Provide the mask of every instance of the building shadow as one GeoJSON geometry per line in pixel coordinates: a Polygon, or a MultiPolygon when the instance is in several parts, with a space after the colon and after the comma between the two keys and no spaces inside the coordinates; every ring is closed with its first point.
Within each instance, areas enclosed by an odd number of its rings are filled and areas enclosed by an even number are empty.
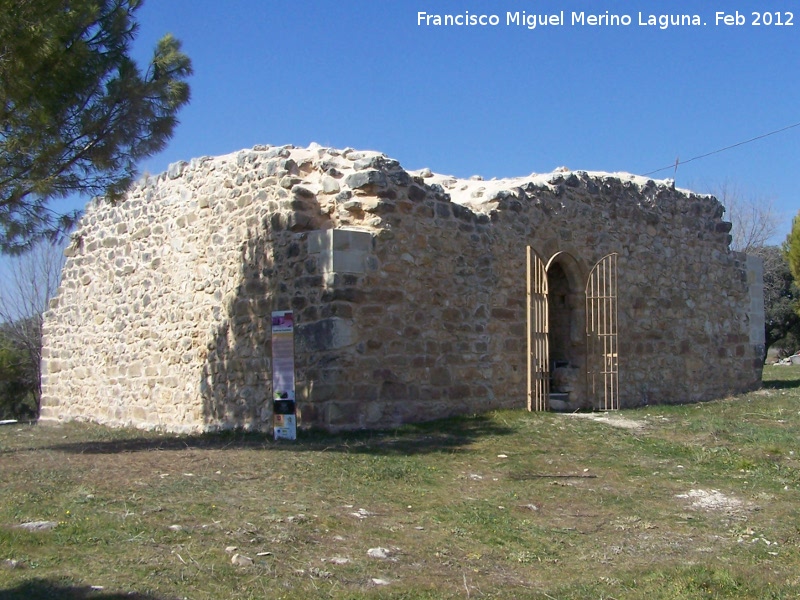
{"type": "Polygon", "coordinates": [[[268,429],[271,413],[271,384],[269,380],[271,352],[271,314],[280,286],[275,275],[272,255],[263,235],[253,231],[240,249],[240,279],[233,295],[226,299],[221,309],[225,313],[220,320],[203,366],[200,385],[203,402],[203,415],[205,423],[210,429],[268,429]]]}
{"type": "MultiPolygon", "coordinates": [[[[280,202],[288,204],[286,210],[272,213],[257,223],[249,224],[247,237],[239,248],[239,280],[233,293],[223,299],[216,320],[217,324],[201,373],[200,388],[203,399],[203,415],[206,426],[211,430],[242,429],[267,431],[272,427],[272,370],[271,315],[273,311],[295,310],[295,324],[315,319],[316,311],[308,294],[320,293],[322,281],[316,260],[308,257],[306,239],[308,232],[318,229],[331,217],[322,213],[317,197],[298,185],[280,202]]],[[[289,174],[298,175],[297,165],[292,165],[289,174]]]]}
{"type": "Polygon", "coordinates": [[[14,588],[0,589],[0,600],[168,600],[167,597],[131,592],[112,592],[96,589],[89,586],[69,586],[62,583],[41,579],[35,579],[18,584],[14,588]]]}
{"type": "MultiPolygon", "coordinates": [[[[499,424],[489,415],[474,415],[403,426],[395,430],[350,432],[335,434],[330,434],[320,430],[300,430],[296,441],[276,440],[264,433],[239,430],[181,436],[161,436],[145,435],[128,439],[91,442],[73,442],[48,446],[48,450],[73,454],[95,454],[99,455],[154,451],[181,451],[193,449],[224,450],[255,449],[267,452],[335,452],[391,456],[420,455],[436,453],[467,452],[473,444],[486,437],[510,435],[516,432],[513,428],[499,424]]],[[[2,453],[9,453],[23,450],[6,451],[2,453]]]]}
{"type": "Polygon", "coordinates": [[[792,389],[800,388],[800,378],[796,379],[788,379],[784,380],[774,379],[764,379],[762,383],[764,388],[771,389],[781,390],[792,389]]]}

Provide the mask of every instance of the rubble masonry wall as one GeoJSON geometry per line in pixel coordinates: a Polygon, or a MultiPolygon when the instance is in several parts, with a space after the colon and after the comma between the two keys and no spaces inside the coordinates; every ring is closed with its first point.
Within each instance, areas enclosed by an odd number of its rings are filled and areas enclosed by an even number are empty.
{"type": "MultiPolygon", "coordinates": [[[[89,206],[70,247],[60,291],[45,318],[42,419],[87,419],[109,424],[186,431],[238,427],[266,429],[271,426],[271,374],[270,313],[274,310],[295,310],[297,391],[303,424],[335,429],[377,427],[526,404],[526,247],[530,245],[545,262],[556,256],[575,281],[584,282],[596,261],[610,253],[618,253],[620,368],[620,397],[624,406],[700,401],[754,388],[760,383],[764,307],[758,315],[759,265],[728,249],[730,225],[722,221],[723,209],[715,199],[676,190],[672,184],[630,176],[568,172],[489,182],[442,177],[426,171],[409,173],[383,154],[313,147],[266,147],[172,165],[167,173],[144,179],[117,205],[96,201],[89,206]]],[[[577,348],[584,334],[577,318],[570,333],[577,348]]],[[[580,303],[578,287],[566,302],[580,303]]]]}

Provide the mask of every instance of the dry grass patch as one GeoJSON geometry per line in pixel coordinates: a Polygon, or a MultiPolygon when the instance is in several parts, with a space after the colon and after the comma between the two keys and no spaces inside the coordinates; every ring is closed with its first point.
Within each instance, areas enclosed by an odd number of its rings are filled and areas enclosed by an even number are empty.
{"type": "Polygon", "coordinates": [[[172,599],[177,598],[642,598],[796,598],[800,593],[800,525],[795,517],[800,491],[798,427],[800,423],[800,368],[768,369],[765,391],[696,406],[656,407],[591,418],[509,411],[402,428],[396,431],[332,436],[305,432],[297,443],[275,442],[264,436],[238,433],[202,436],[177,436],[75,424],[59,426],[3,426],[0,435],[0,598],[172,599]],[[16,526],[32,520],[56,523],[49,531],[27,531],[16,526]]]}
{"type": "Polygon", "coordinates": [[[567,413],[566,416],[574,418],[586,418],[600,423],[604,423],[614,427],[636,431],[643,431],[647,425],[646,421],[633,419],[619,414],[605,412],[601,413],[567,413]]]}

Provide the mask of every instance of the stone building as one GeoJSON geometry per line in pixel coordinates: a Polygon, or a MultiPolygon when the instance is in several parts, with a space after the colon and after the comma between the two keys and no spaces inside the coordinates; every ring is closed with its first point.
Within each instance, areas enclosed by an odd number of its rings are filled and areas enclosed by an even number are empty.
{"type": "Polygon", "coordinates": [[[119,204],[90,203],[71,244],[60,290],[45,318],[42,419],[89,419],[107,424],[189,431],[236,427],[267,429],[272,425],[271,311],[293,310],[296,393],[303,424],[331,429],[375,428],[497,408],[601,409],[702,401],[758,387],[764,346],[760,263],[729,249],[729,228],[717,199],[676,189],[673,183],[629,175],[566,171],[506,180],[457,179],[422,171],[410,172],[380,153],[312,147],[264,147],[172,165],[166,173],[141,180],[119,204]]]}

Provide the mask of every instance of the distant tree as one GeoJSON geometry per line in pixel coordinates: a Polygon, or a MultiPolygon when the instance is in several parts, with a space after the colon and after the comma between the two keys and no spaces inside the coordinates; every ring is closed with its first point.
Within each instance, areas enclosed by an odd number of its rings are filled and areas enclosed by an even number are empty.
{"type": "Polygon", "coordinates": [[[177,111],[189,101],[189,87],[185,80],[191,73],[190,59],[180,51],[180,42],[168,34],[157,43],[154,55],[144,74],[128,54],[137,30],[134,14],[142,0],[0,0],[0,252],[13,253],[28,251],[41,237],[55,238],[72,227],[79,213],[58,213],[52,202],[74,194],[103,195],[113,201],[125,192],[136,175],[136,162],[163,149],[174,131],[177,111]]]}
{"type": "Polygon", "coordinates": [[[7,273],[0,278],[0,339],[7,351],[7,365],[13,364],[11,357],[18,363],[13,373],[20,378],[15,381],[24,382],[26,392],[31,394],[32,405],[37,413],[41,391],[41,367],[43,314],[48,308],[51,299],[56,295],[64,262],[63,244],[53,245],[42,239],[28,253],[10,258],[6,261],[7,273]]]}
{"type": "Polygon", "coordinates": [[[746,193],[736,184],[726,181],[716,187],[712,192],[725,207],[728,219],[732,224],[731,234],[732,238],[731,248],[736,251],[750,253],[755,249],[767,246],[777,233],[780,217],[774,206],[772,199],[746,193]]]}
{"type": "Polygon", "coordinates": [[[800,315],[796,309],[800,300],[800,288],[794,280],[790,271],[788,262],[782,248],[777,246],[769,246],[761,248],[754,249],[753,253],[762,259],[764,267],[765,332],[765,341],[766,349],[776,345],[784,354],[790,354],[800,348],[800,315]]]}
{"type": "Polygon", "coordinates": [[[792,224],[792,228],[784,244],[784,252],[792,275],[796,283],[800,286],[800,211],[794,218],[792,224]]]}
{"type": "Polygon", "coordinates": [[[37,411],[36,406],[36,401],[33,391],[34,385],[29,358],[24,351],[15,345],[4,333],[2,326],[0,326],[0,419],[12,419],[34,417],[37,411]]]}

